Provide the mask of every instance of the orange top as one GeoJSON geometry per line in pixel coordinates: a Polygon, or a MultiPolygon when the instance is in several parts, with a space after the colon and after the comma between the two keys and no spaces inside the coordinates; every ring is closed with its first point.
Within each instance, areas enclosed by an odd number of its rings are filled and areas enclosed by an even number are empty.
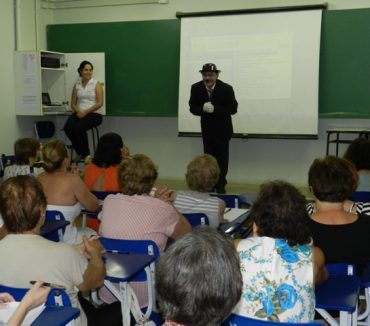
{"type": "Polygon", "coordinates": [[[94,184],[99,176],[105,176],[105,189],[102,191],[120,191],[118,181],[117,174],[117,170],[118,166],[111,166],[107,168],[102,168],[97,166],[93,163],[90,163],[85,170],[84,181],[88,189],[92,192],[94,184]]]}

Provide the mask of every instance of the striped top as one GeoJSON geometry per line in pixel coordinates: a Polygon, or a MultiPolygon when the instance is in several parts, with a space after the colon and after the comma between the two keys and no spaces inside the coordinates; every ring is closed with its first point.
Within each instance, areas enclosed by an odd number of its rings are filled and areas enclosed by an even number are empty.
{"type": "MultiPolygon", "coordinates": [[[[359,214],[366,215],[370,216],[370,203],[364,202],[356,202],[356,213],[359,214]]],[[[312,202],[311,202],[306,205],[307,212],[310,216],[311,215],[315,213],[315,204],[312,202]]]]}
{"type": "Polygon", "coordinates": [[[179,191],[176,195],[174,202],[174,206],[182,213],[203,213],[207,215],[211,227],[216,228],[218,227],[222,218],[220,215],[220,210],[221,200],[217,197],[212,197],[207,193],[203,193],[195,191],[179,191]]]}

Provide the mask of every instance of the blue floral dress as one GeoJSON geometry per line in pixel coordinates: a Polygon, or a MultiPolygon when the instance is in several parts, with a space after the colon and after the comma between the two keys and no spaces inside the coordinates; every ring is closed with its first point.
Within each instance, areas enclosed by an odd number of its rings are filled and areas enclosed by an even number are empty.
{"type": "Polygon", "coordinates": [[[254,237],[240,241],[237,249],[239,253],[241,261],[241,269],[243,277],[243,291],[242,296],[233,313],[249,317],[273,321],[288,322],[310,322],[314,319],[315,297],[314,293],[313,276],[312,249],[310,245],[299,245],[290,247],[286,240],[269,238],[270,237],[254,237]]]}

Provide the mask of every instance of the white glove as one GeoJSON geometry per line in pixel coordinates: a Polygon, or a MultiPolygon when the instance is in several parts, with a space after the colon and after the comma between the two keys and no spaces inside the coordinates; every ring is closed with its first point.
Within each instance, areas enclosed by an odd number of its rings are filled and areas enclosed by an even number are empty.
{"type": "Polygon", "coordinates": [[[209,113],[213,113],[214,111],[214,107],[212,103],[210,102],[205,102],[203,106],[203,112],[209,113]]]}

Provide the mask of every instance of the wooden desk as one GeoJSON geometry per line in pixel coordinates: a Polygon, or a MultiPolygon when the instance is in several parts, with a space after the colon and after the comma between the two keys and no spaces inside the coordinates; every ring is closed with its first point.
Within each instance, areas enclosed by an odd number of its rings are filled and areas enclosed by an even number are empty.
{"type": "Polygon", "coordinates": [[[341,133],[342,134],[354,134],[355,136],[354,138],[362,137],[362,136],[368,139],[370,133],[370,129],[358,128],[340,128],[336,129],[330,129],[326,130],[327,134],[326,155],[329,155],[329,148],[332,143],[336,145],[336,156],[338,156],[338,152],[339,144],[349,144],[354,140],[340,138],[341,133]],[[335,135],[334,139],[331,137],[335,135]]]}
{"type": "Polygon", "coordinates": [[[130,316],[131,300],[128,282],[131,280],[142,271],[145,270],[147,276],[148,292],[148,307],[144,317],[147,318],[151,315],[154,303],[152,294],[154,293],[154,284],[149,266],[156,259],[154,256],[138,254],[105,253],[104,258],[105,256],[106,272],[106,276],[104,282],[105,285],[121,303],[123,326],[130,326],[130,316]],[[113,282],[119,282],[119,290],[111,283],[113,282]],[[128,315],[127,319],[124,318],[128,315]]]}
{"type": "Polygon", "coordinates": [[[316,310],[331,326],[342,326],[357,325],[357,303],[359,295],[361,279],[355,276],[337,275],[331,275],[328,280],[317,286],[315,291],[316,297],[316,310]],[[339,324],[326,310],[334,310],[340,312],[340,319],[339,324]]]}
{"type": "Polygon", "coordinates": [[[31,326],[51,326],[49,325],[58,326],[62,326],[66,325],[71,321],[76,318],[80,315],[79,309],[71,307],[56,307],[46,306],[42,313],[34,321],[31,326]]]}

